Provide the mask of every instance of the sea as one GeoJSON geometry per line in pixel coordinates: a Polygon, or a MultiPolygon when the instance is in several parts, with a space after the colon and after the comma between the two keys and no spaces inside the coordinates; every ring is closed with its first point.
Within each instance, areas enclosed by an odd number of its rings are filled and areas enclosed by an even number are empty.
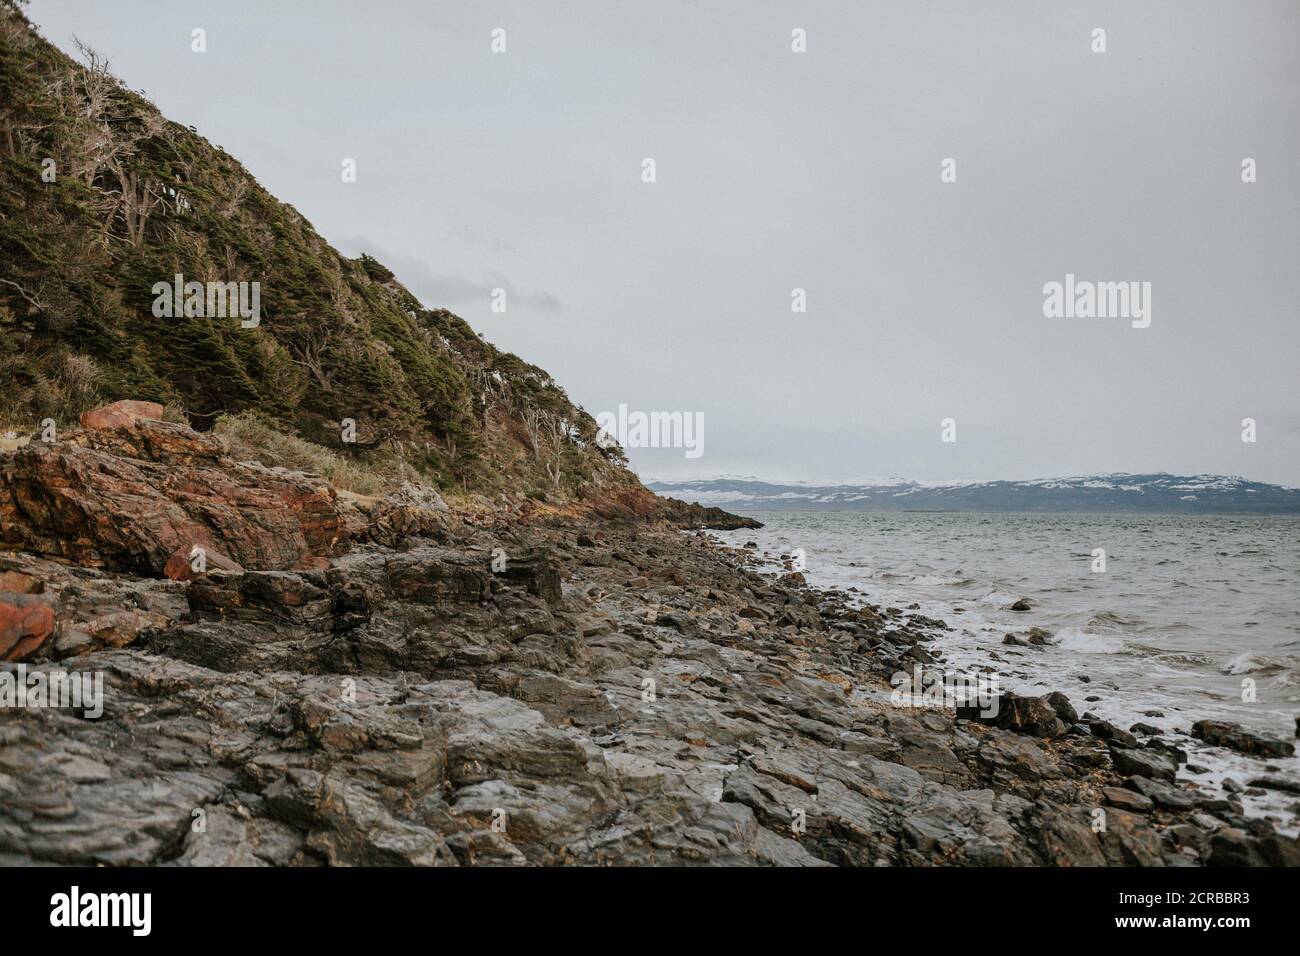
{"type": "Polygon", "coordinates": [[[1260,760],[1206,745],[1187,735],[1192,723],[1203,718],[1226,720],[1269,736],[1293,741],[1300,704],[1300,517],[747,511],[731,509],[764,522],[765,528],[714,533],[731,547],[754,542],[769,571],[780,571],[783,555],[799,558],[809,585],[847,590],[865,603],[904,608],[919,603],[918,612],[951,625],[930,647],[943,651],[945,667],[963,671],[993,666],[1002,688],[1027,695],[1063,690],[1080,713],[1090,712],[1126,730],[1139,721],[1159,728],[1190,755],[1178,778],[1219,793],[1229,778],[1248,790],[1241,797],[1247,815],[1268,817],[1289,835],[1300,831],[1300,757],[1260,760]],[[1023,634],[1032,626],[1051,634],[1045,646],[1012,647],[1002,643],[1007,633],[1023,634]],[[1292,781],[1298,793],[1249,786],[1261,776],[1292,781]],[[1029,611],[1010,610],[1020,598],[1029,601],[1029,611]]]}

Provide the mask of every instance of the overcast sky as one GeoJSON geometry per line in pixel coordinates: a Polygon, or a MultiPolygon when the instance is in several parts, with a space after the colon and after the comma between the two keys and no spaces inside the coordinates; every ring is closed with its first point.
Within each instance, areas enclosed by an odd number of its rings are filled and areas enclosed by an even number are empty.
{"type": "Polygon", "coordinates": [[[226,149],[345,253],[380,257],[428,306],[452,308],[492,341],[547,369],[592,414],[618,407],[703,413],[704,455],[688,460],[682,450],[632,450],[632,462],[644,478],[750,474],[770,478],[1031,478],[1108,471],[1218,472],[1300,486],[1300,5],[1293,0],[1116,3],[718,2],[331,0],[32,0],[28,15],[65,51],[74,33],[111,59],[115,72],[173,117],[226,149]],[[1071,272],[1081,280],[1151,282],[1151,326],[1139,330],[1122,318],[1044,318],[1042,286],[1071,272]],[[807,313],[791,313],[791,289],[807,289],[807,313]],[[491,312],[492,288],[507,288],[507,312],[491,312]],[[1258,442],[1240,441],[1244,417],[1258,421],[1258,442]],[[941,419],[956,419],[957,442],[941,442],[941,419]],[[343,158],[357,160],[357,183],[341,182],[343,158]],[[1242,158],[1257,161],[1257,183],[1242,183],[1242,158]],[[191,52],[193,28],[206,30],[207,53],[191,52]],[[957,182],[940,182],[944,158],[956,159],[957,182]],[[807,52],[791,52],[793,29],[806,29],[807,52]],[[492,29],[506,30],[506,53],[492,53],[492,29]],[[641,182],[643,158],[655,159],[657,182],[641,182]],[[1106,30],[1106,53],[1092,52],[1097,27],[1106,30]]]}

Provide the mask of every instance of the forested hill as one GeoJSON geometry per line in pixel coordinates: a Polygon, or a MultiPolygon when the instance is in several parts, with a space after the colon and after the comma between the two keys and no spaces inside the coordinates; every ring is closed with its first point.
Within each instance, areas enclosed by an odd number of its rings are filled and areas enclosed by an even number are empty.
{"type": "Polygon", "coordinates": [[[0,404],[0,432],[33,433],[44,418],[65,426],[90,407],[122,398],[163,402],[170,417],[226,434],[270,464],[325,465],[339,483],[372,486],[410,477],[462,492],[506,492],[563,501],[618,494],[645,495],[617,448],[599,448],[593,419],[573,403],[545,371],[488,344],[455,314],[421,304],[385,266],[369,257],[347,259],[325,242],[299,212],[270,195],[239,162],[190,128],[164,117],[144,95],[119,80],[89,47],[79,47],[80,63],[41,37],[12,0],[0,0],[0,404]],[[210,307],[159,309],[157,286],[177,278],[223,289],[257,282],[260,315],[255,323],[210,307]]]}

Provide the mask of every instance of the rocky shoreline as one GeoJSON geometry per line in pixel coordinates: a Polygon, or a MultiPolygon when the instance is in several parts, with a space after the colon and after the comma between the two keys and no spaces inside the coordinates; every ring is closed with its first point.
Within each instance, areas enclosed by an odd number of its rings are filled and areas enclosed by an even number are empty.
{"type": "MultiPolygon", "coordinates": [[[[942,667],[931,640],[946,625],[902,609],[869,607],[845,592],[810,590],[798,574],[760,575],[748,550],[725,548],[697,528],[722,518],[618,500],[593,509],[476,508],[349,497],[316,477],[230,460],[214,438],[137,413],[89,423],[52,446],[36,441],[0,455],[0,655],[4,674],[102,673],[103,716],[89,720],[73,707],[0,706],[0,864],[338,865],[1296,865],[1300,848],[1265,820],[1244,817],[1240,802],[1176,780],[1180,748],[1087,717],[1060,692],[1036,699],[1000,692],[995,715],[968,708],[897,705],[891,676],[942,667]]],[[[1238,749],[1292,747],[1207,725],[1200,732],[1238,749]]]]}

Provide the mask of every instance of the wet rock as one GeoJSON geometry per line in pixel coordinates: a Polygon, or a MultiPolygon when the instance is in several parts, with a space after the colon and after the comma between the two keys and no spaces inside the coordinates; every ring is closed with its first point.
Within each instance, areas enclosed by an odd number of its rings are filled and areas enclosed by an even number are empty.
{"type": "Polygon", "coordinates": [[[1266,737],[1247,731],[1238,725],[1214,720],[1202,720],[1194,723],[1191,729],[1191,735],[1212,745],[1225,747],[1243,754],[1262,757],[1293,756],[1296,748],[1290,742],[1266,737]]]}
{"type": "Polygon", "coordinates": [[[1022,612],[1029,611],[1032,607],[1032,606],[1028,599],[1024,597],[1020,598],[1010,605],[1009,610],[1016,612],[1022,612]]]}
{"type": "Polygon", "coordinates": [[[1138,740],[1131,734],[1116,727],[1108,721],[1098,719],[1094,719],[1087,723],[1093,735],[1104,740],[1112,741],[1127,748],[1135,748],[1139,746],[1138,740]]]}
{"type": "Polygon", "coordinates": [[[1044,696],[1043,700],[1053,709],[1062,722],[1068,725],[1078,724],[1079,719],[1077,712],[1070,702],[1068,697],[1064,693],[1057,691],[1044,696]]]}
{"type": "Polygon", "coordinates": [[[1023,697],[1005,691],[1000,697],[996,716],[981,719],[1002,728],[1035,737],[1054,738],[1062,736],[1065,732],[1065,726],[1054,707],[1044,698],[1023,697]]]}
{"type": "Polygon", "coordinates": [[[1171,810],[1190,810],[1197,806],[1197,802],[1193,794],[1169,783],[1143,776],[1134,776],[1126,780],[1124,786],[1152,800],[1156,806],[1171,810]]]}
{"type": "Polygon", "coordinates": [[[1121,747],[1115,747],[1110,751],[1116,772],[1128,776],[1144,777],[1172,782],[1176,778],[1177,765],[1170,759],[1153,751],[1128,749],[1121,747]]]}
{"type": "Polygon", "coordinates": [[[1279,791],[1300,795],[1300,782],[1278,777],[1266,776],[1252,779],[1249,785],[1253,787],[1279,791]]]}

